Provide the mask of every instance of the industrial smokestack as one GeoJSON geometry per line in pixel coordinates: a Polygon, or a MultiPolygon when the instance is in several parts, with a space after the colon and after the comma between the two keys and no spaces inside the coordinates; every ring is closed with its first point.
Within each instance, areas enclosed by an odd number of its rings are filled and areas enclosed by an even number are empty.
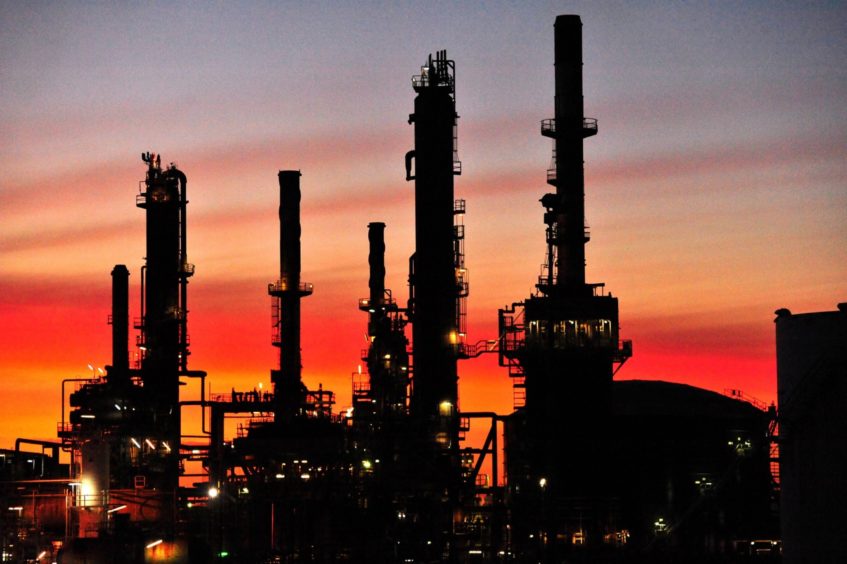
{"type": "Polygon", "coordinates": [[[274,324],[276,331],[275,345],[280,347],[280,359],[279,370],[272,371],[272,380],[274,384],[275,416],[277,421],[289,420],[300,413],[303,402],[304,387],[301,381],[300,323],[300,299],[312,293],[311,284],[300,283],[301,259],[300,238],[301,234],[300,219],[300,172],[292,170],[279,171],[280,203],[279,213],[280,223],[280,280],[269,287],[269,294],[278,300],[274,315],[274,324]]]}
{"type": "Polygon", "coordinates": [[[559,289],[571,294],[585,293],[585,244],[588,240],[585,224],[584,197],[583,138],[596,134],[596,120],[585,120],[583,106],[582,69],[582,25],[579,15],[561,15],[555,20],[555,120],[544,134],[554,138],[555,177],[550,180],[556,187],[556,201],[552,211],[557,223],[554,242],[557,246],[556,283],[559,289]]]}
{"type": "Polygon", "coordinates": [[[384,239],[385,223],[377,222],[368,223],[369,254],[368,258],[369,264],[369,284],[370,294],[369,298],[370,304],[375,305],[379,304],[383,299],[385,291],[385,244],[384,239]]]}
{"type": "Polygon", "coordinates": [[[121,379],[127,378],[129,367],[128,342],[128,287],[129,271],[125,265],[119,264],[113,268],[112,275],[112,372],[109,376],[116,376],[121,379]]]}

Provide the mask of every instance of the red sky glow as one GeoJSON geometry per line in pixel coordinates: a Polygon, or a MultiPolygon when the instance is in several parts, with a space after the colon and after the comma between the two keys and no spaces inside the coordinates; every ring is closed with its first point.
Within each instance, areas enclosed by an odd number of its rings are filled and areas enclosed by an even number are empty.
{"type": "MultiPolygon", "coordinates": [[[[367,231],[369,221],[386,222],[387,284],[401,302],[406,300],[408,259],[414,244],[413,185],[404,181],[403,154],[412,147],[412,77],[430,52],[443,48],[456,60],[459,155],[464,164],[455,195],[467,199],[466,258],[471,284],[468,342],[496,338],[498,308],[529,296],[543,259],[544,229],[539,199],[545,192],[551,144],[539,134],[539,121],[553,114],[553,20],[558,13],[580,13],[583,23],[586,115],[599,118],[599,134],[585,145],[588,277],[620,298],[621,335],[634,341],[634,354],[617,379],[663,379],[720,391],[736,387],[768,403],[776,398],[773,311],[784,306],[796,312],[830,310],[847,298],[847,64],[844,5],[776,6],[766,2],[693,4],[548,2],[420,5],[413,3],[339,3],[329,11],[311,3],[288,5],[257,3],[116,6],[31,4],[0,3],[0,329],[0,448],[8,448],[17,437],[53,439],[60,416],[61,379],[86,376],[110,362],[110,270],[120,262],[131,270],[131,317],[138,314],[139,271],[144,257],[144,215],[133,203],[145,170],[138,154],[153,150],[188,174],[188,253],[198,272],[189,284],[191,368],[207,371],[213,393],[267,384],[278,353],[271,347],[269,283],[279,276],[278,169],[302,170],[302,279],[315,284],[315,293],[303,303],[303,359],[305,383],[335,390],[339,409],[350,403],[350,379],[365,345],[366,317],[355,305],[367,292],[367,231]]],[[[511,411],[513,394],[507,374],[492,355],[460,363],[461,403],[464,410],[511,411]]]]}

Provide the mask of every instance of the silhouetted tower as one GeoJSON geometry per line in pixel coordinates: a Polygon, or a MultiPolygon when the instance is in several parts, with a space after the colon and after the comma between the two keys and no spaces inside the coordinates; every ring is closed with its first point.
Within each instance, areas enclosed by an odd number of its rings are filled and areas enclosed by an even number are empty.
{"type": "Polygon", "coordinates": [[[110,317],[110,323],[112,327],[112,362],[109,371],[109,380],[114,381],[120,381],[125,382],[129,380],[129,354],[128,350],[129,322],[128,290],[130,273],[125,265],[117,264],[111,272],[112,280],[112,313],[110,317]]]}
{"type": "Polygon", "coordinates": [[[385,245],[384,238],[385,224],[380,222],[368,223],[369,255],[369,297],[359,301],[359,308],[369,314],[368,335],[371,343],[367,352],[368,382],[366,387],[354,387],[354,398],[357,410],[365,410],[376,415],[379,420],[405,415],[408,383],[408,366],[407,341],[404,331],[406,320],[400,311],[390,290],[385,288],[385,245]]]}
{"type": "Polygon", "coordinates": [[[410,286],[409,317],[413,327],[413,361],[410,409],[414,431],[415,473],[422,492],[411,509],[424,536],[432,539],[435,546],[454,556],[455,543],[450,542],[461,480],[461,468],[458,450],[457,362],[460,345],[461,289],[457,276],[457,264],[461,248],[454,225],[454,175],[462,173],[456,150],[455,63],[447,59],[446,51],[439,51],[434,59],[431,54],[420,75],[413,77],[413,88],[417,94],[409,123],[414,124],[415,149],[406,154],[407,180],[415,180],[415,252],[410,261],[410,286]]]}
{"type": "Polygon", "coordinates": [[[385,224],[381,222],[370,222],[368,226],[369,254],[368,256],[369,268],[369,300],[372,305],[378,304],[383,302],[385,294],[385,242],[384,238],[385,224]]]}
{"type": "Polygon", "coordinates": [[[584,198],[583,139],[597,134],[597,119],[584,118],[582,82],[582,51],[581,22],[578,16],[558,16],[555,25],[555,118],[542,121],[541,134],[554,140],[553,165],[548,171],[548,183],[556,188],[555,194],[547,194],[541,203],[546,207],[545,222],[548,226],[548,245],[553,248],[548,251],[547,279],[540,281],[539,289],[546,294],[591,295],[593,286],[585,284],[585,245],[589,239],[589,232],[585,223],[584,198]]]}
{"type": "Polygon", "coordinates": [[[293,170],[279,171],[280,203],[279,211],[280,225],[280,277],[278,281],[269,285],[268,293],[272,296],[273,344],[280,349],[279,370],[271,370],[271,378],[274,385],[275,417],[276,422],[289,421],[301,413],[305,391],[301,378],[300,317],[300,299],[312,294],[313,286],[308,283],[301,283],[300,210],[300,172],[293,170]]]}
{"type": "Polygon", "coordinates": [[[584,217],[583,139],[597,134],[597,121],[583,116],[581,22],[578,16],[558,16],[555,23],[555,118],[541,121],[541,133],[554,140],[554,166],[547,171],[547,182],[557,190],[542,197],[547,244],[546,261],[536,286],[539,293],[500,312],[501,364],[509,366],[516,390],[516,415],[509,428],[511,448],[507,455],[517,499],[523,500],[527,523],[543,521],[538,527],[548,539],[587,533],[590,540],[602,539],[603,528],[610,518],[609,491],[605,469],[611,384],[615,363],[622,364],[629,355],[629,345],[619,346],[617,299],[603,293],[603,284],[585,283],[585,245],[589,239],[584,217]],[[543,516],[535,510],[543,503],[545,507],[543,516]]]}
{"type": "Polygon", "coordinates": [[[179,376],[187,367],[188,347],[187,324],[187,279],[194,273],[194,267],[187,262],[186,245],[186,176],[172,165],[163,171],[160,156],[145,152],[141,158],[149,165],[142,193],[137,197],[137,206],[146,210],[146,261],[142,276],[142,313],[140,347],[142,352],[141,375],[152,418],[150,431],[158,442],[167,445],[165,449],[170,455],[165,457],[160,474],[151,473],[152,486],[171,491],[178,484],[178,453],[180,438],[179,376]]]}
{"type": "MultiPolygon", "coordinates": [[[[431,56],[419,75],[412,78],[415,91],[415,111],[408,119],[415,127],[415,149],[407,154],[407,180],[415,180],[415,220],[416,250],[411,260],[410,284],[411,288],[410,308],[413,324],[413,390],[411,400],[412,415],[425,420],[437,420],[448,402],[454,412],[457,398],[457,350],[459,342],[457,311],[459,294],[456,281],[454,210],[454,175],[461,173],[461,166],[456,155],[456,126],[458,117],[455,108],[454,62],[446,59],[446,51],[440,51],[434,60],[431,56]]],[[[451,437],[442,437],[443,442],[453,442],[451,437]]]]}

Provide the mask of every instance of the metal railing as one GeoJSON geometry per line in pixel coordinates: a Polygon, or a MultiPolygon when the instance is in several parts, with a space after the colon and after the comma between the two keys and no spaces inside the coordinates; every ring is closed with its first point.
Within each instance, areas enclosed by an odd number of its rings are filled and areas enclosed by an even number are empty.
{"type": "Polygon", "coordinates": [[[364,308],[377,307],[392,306],[396,304],[396,300],[391,297],[386,297],[376,302],[372,303],[370,298],[360,298],[358,301],[359,307],[360,309],[364,308]]]}
{"type": "MultiPolygon", "coordinates": [[[[541,131],[542,135],[553,136],[557,133],[557,126],[555,117],[547,119],[541,120],[541,131]]],[[[583,132],[589,132],[592,134],[596,134],[598,127],[598,123],[596,118],[583,118],[582,123],[582,128],[583,132]]]]}
{"type": "MultiPolygon", "coordinates": [[[[286,281],[280,280],[274,283],[270,283],[268,286],[268,292],[283,292],[288,291],[294,289],[288,286],[286,281]]],[[[311,294],[313,291],[313,283],[301,283],[297,285],[296,290],[301,293],[311,294]]]]}

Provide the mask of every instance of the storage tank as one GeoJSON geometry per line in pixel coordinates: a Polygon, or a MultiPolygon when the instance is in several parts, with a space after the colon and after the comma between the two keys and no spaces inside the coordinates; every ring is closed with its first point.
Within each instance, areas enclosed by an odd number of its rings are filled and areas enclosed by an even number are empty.
{"type": "Polygon", "coordinates": [[[847,465],[847,358],[843,355],[847,347],[847,303],[840,303],[837,311],[799,314],[792,314],[787,308],[776,311],[777,372],[780,434],[781,521],[785,564],[808,562],[826,563],[847,562],[847,545],[844,541],[847,523],[847,481],[844,476],[844,469],[847,465]]]}

